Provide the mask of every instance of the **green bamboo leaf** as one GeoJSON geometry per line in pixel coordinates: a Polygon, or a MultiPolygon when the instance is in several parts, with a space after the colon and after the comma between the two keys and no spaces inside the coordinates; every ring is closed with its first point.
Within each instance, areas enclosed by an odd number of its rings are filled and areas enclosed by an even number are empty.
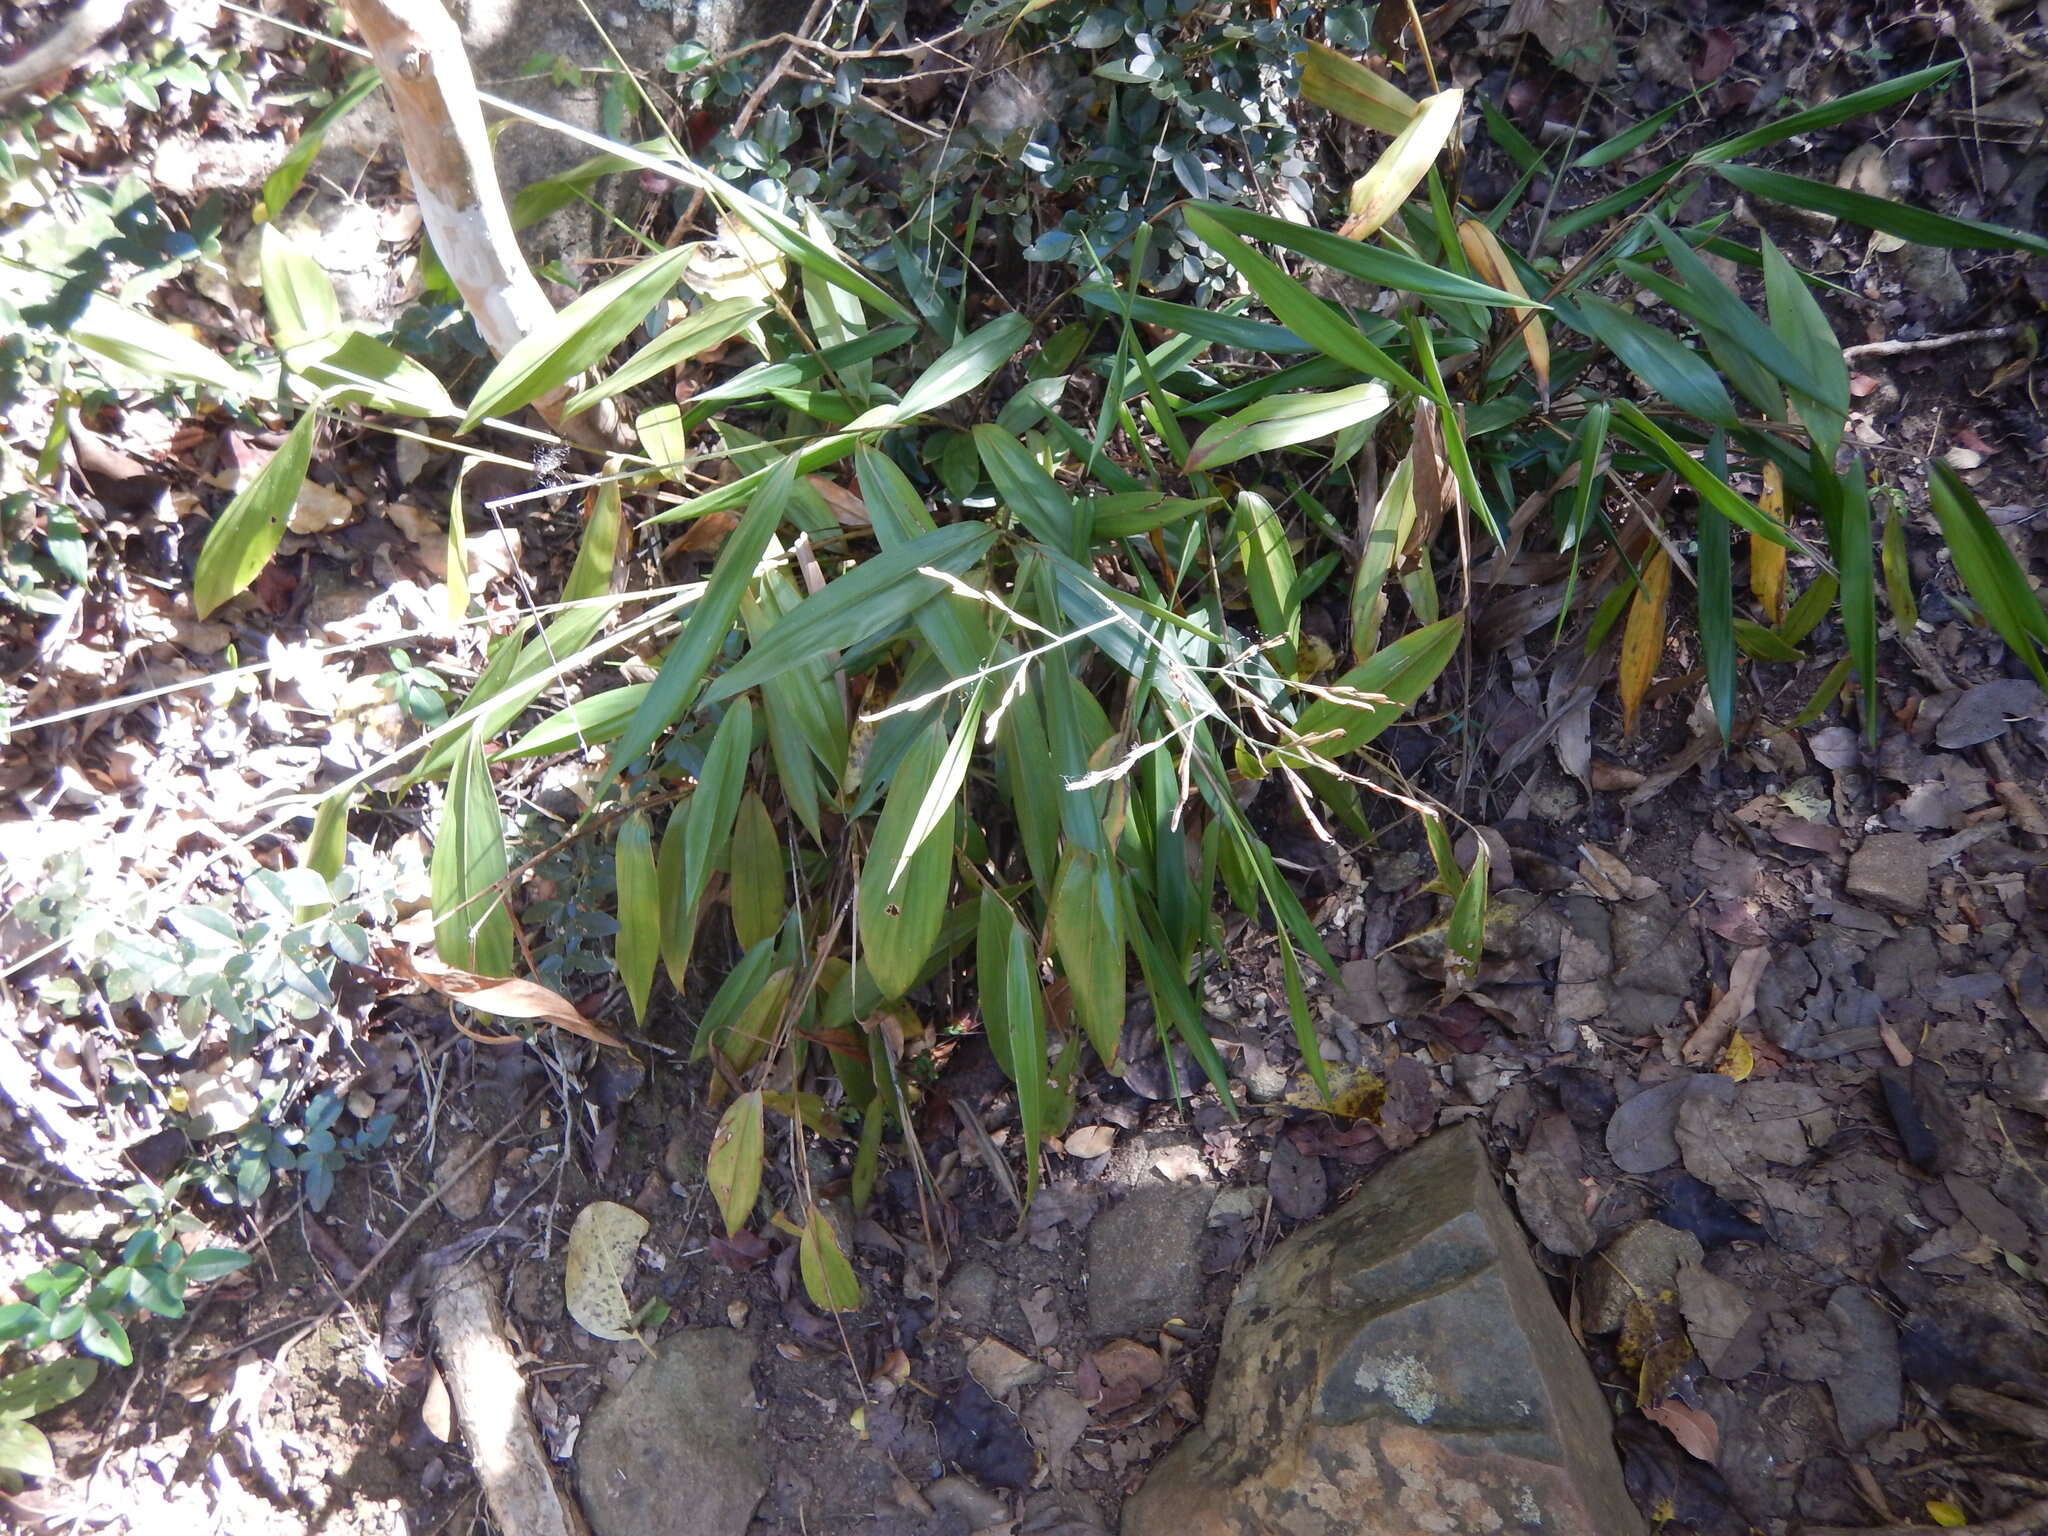
{"type": "Polygon", "coordinates": [[[514,972],[515,946],[511,919],[501,887],[510,874],[502,818],[482,752],[482,731],[472,726],[455,757],[435,839],[430,867],[430,896],[438,957],[447,965],[487,977],[510,977],[514,972]]]}
{"type": "Polygon", "coordinates": [[[540,722],[493,758],[500,762],[539,757],[615,740],[622,732],[648,692],[649,684],[631,684],[581,698],[540,722]]]}
{"type": "Polygon", "coordinates": [[[1728,519],[1711,503],[1703,500],[1697,510],[1698,552],[1695,566],[1703,657],[1709,696],[1724,745],[1731,741],[1736,689],[1736,643],[1734,629],[1732,559],[1728,519]]]}
{"type": "Polygon", "coordinates": [[[712,659],[729,639],[739,612],[741,600],[789,504],[798,462],[792,455],[779,460],[762,483],[745,516],[726,539],[701,596],[609,760],[604,782],[609,784],[626,765],[645,753],[657,737],[691,709],[712,659]]]}
{"type": "Polygon", "coordinates": [[[485,417],[513,412],[593,367],[633,331],[677,284],[692,252],[684,245],[642,260],[578,297],[539,328],[521,339],[493,368],[473,398],[460,429],[466,435],[485,417]]]}
{"type": "Polygon", "coordinates": [[[1806,706],[1788,723],[1791,729],[1803,729],[1816,721],[1842,692],[1852,674],[1852,659],[1844,655],[1827,673],[1806,706]]]}
{"type": "Polygon", "coordinates": [[[1766,234],[1762,237],[1761,258],[1771,324],[1804,365],[1805,377],[1814,388],[1796,401],[1802,421],[1827,462],[1832,463],[1839,447],[1850,402],[1850,378],[1839,342],[1809,287],[1766,234]]]}
{"type": "Polygon", "coordinates": [[[193,599],[195,609],[202,619],[247,587],[268,563],[280,543],[309,466],[317,415],[309,411],[296,422],[275,454],[237,494],[210,527],[195,568],[193,599]]]}
{"type": "MultiPolygon", "coordinates": [[[[1269,501],[1252,491],[1239,494],[1235,509],[1240,558],[1260,629],[1268,637],[1287,637],[1290,653],[1297,628],[1293,620],[1298,606],[1293,600],[1296,573],[1284,526],[1269,501]]],[[[1292,670],[1290,654],[1278,669],[1284,674],[1292,670]]]]}
{"type": "Polygon", "coordinates": [[[459,417],[461,413],[433,372],[380,340],[352,327],[336,335],[292,349],[285,357],[290,368],[317,391],[322,402],[332,406],[351,405],[417,417],[459,417]]]}
{"type": "Polygon", "coordinates": [[[331,881],[341,874],[345,865],[347,822],[351,796],[346,788],[327,795],[317,808],[305,851],[300,861],[303,866],[315,871],[331,881]]]}
{"type": "Polygon", "coordinates": [[[1434,811],[1428,811],[1422,817],[1426,838],[1437,872],[1437,887],[1454,900],[1458,898],[1464,887],[1466,877],[1456,861],[1453,843],[1442,816],[1434,811]]]}
{"type": "Polygon", "coordinates": [[[590,516],[580,541],[577,556],[561,595],[562,603],[573,603],[601,596],[610,591],[623,524],[621,487],[618,479],[608,478],[596,488],[590,516]]]}
{"type": "MultiPolygon", "coordinates": [[[[1237,269],[1275,318],[1328,357],[1370,377],[1413,394],[1428,394],[1422,382],[1363,334],[1358,327],[1259,252],[1230,233],[1223,220],[1212,216],[1205,207],[1190,205],[1185,216],[1195,233],[1237,269]]],[[[1368,248],[1347,242],[1361,251],[1368,248]]]]}
{"type": "MultiPolygon", "coordinates": [[[[1126,932],[1153,1002],[1156,1017],[1170,1022],[1193,1059],[1216,1088],[1231,1119],[1239,1115],[1229,1085],[1229,1075],[1186,980],[1185,968],[1174,965],[1162,940],[1157,916],[1129,878],[1119,879],[1119,900],[1124,904],[1126,932]]],[[[1184,1093],[1193,1085],[1175,1085],[1177,1092],[1184,1093]]]]}
{"type": "Polygon", "coordinates": [[[644,812],[634,811],[622,821],[615,845],[614,862],[619,930],[616,951],[618,969],[637,1022],[643,1025],[661,944],[662,919],[656,866],[649,824],[644,812]]]}
{"type": "Polygon", "coordinates": [[[1299,89],[1303,98],[1350,121],[1389,135],[1399,134],[1414,117],[1419,104],[1398,87],[1346,55],[1320,42],[1308,41],[1302,54],[1299,89]]]}
{"type": "Polygon", "coordinates": [[[1678,98],[1664,108],[1579,155],[1570,164],[1570,168],[1582,170],[1597,169],[1630,154],[1654,137],[1681,111],[1693,105],[1697,98],[1697,92],[1678,98]]]}
{"type": "Polygon", "coordinates": [[[1930,469],[1930,500],[1959,576],[1991,626],[2011,650],[2025,662],[2044,689],[2048,689],[2048,668],[2044,668],[2041,651],[2048,643],[2048,620],[2020,565],[1966,483],[1947,463],[1935,460],[1930,469]]]}
{"type": "Polygon", "coordinates": [[[1605,345],[1651,390],[1689,414],[1716,425],[1732,428],[1737,417],[1726,391],[1711,364],[1677,338],[1597,295],[1581,294],[1568,305],[1559,305],[1558,314],[1567,324],[1605,345]]]}
{"type": "Polygon", "coordinates": [[[1416,509],[1413,488],[1413,456],[1404,455],[1384,484],[1362,546],[1359,565],[1354,580],[1350,610],[1354,659],[1362,665],[1378,648],[1378,639],[1387,604],[1386,583],[1397,557],[1413,531],[1416,509]]]}
{"type": "Polygon", "coordinates": [[[821,1208],[812,1204],[799,1241],[799,1269],[808,1298],[819,1310],[834,1313],[857,1311],[863,1303],[861,1288],[832,1225],[821,1208]]]}
{"type": "Polygon", "coordinates": [[[929,837],[943,825],[950,828],[952,810],[961,795],[980,722],[987,679],[977,683],[968,697],[959,723],[927,787],[887,876],[887,889],[893,893],[899,887],[908,868],[929,837]]]}
{"type": "Polygon", "coordinates": [[[707,1179],[718,1207],[729,1239],[745,1228],[758,1200],[764,1163],[765,1143],[762,1093],[758,1089],[740,1095],[722,1114],[707,1155],[707,1179]]]}
{"type": "Polygon", "coordinates": [[[259,273],[273,344],[283,351],[326,337],[341,328],[342,318],[334,284],[318,261],[271,223],[260,230],[258,245],[259,273]]]}
{"type": "Polygon", "coordinates": [[[761,398],[771,390],[800,387],[823,375],[835,377],[840,370],[866,362],[893,350],[918,334],[914,326],[898,325],[879,328],[839,344],[783,360],[757,363],[726,380],[701,391],[692,397],[689,424],[693,425],[715,414],[719,405],[761,398]]]}
{"type": "Polygon", "coordinates": [[[946,910],[952,868],[954,805],[947,800],[937,821],[898,879],[896,872],[923,804],[927,787],[936,777],[948,743],[936,720],[921,732],[898,765],[861,872],[857,904],[859,956],[885,998],[900,997],[916,982],[939,937],[946,910]]]}
{"type": "MultiPolygon", "coordinates": [[[[1207,244],[1218,245],[1201,226],[1205,224],[1240,237],[1278,245],[1372,285],[1427,298],[1497,307],[1546,308],[1541,304],[1394,251],[1343,238],[1335,233],[1258,214],[1242,207],[1208,202],[1186,204],[1189,223],[1207,244]]],[[[1274,313],[1304,340],[1313,340],[1276,309],[1274,313]]],[[[1267,295],[1253,283],[1263,300],[1267,295]]]]}
{"type": "MultiPolygon", "coordinates": [[[[1294,730],[1315,757],[1328,761],[1361,749],[1397,720],[1435,682],[1455,652],[1463,634],[1463,615],[1453,615],[1400,638],[1342,677],[1302,711],[1294,730]]],[[[1298,750],[1284,747],[1268,759],[1294,761],[1298,750]]]]}
{"type": "Polygon", "coordinates": [[[1059,486],[1015,436],[989,423],[973,428],[973,442],[1001,502],[1037,540],[1078,559],[1087,547],[1088,531],[1082,527],[1074,498],[1059,486]]]}
{"type": "Polygon", "coordinates": [[[1737,616],[1732,625],[1735,641],[1744,653],[1757,661],[1795,663],[1803,659],[1803,653],[1776,632],[1752,621],[1737,616]]]}
{"type": "Polygon", "coordinates": [[[1920,245],[1956,249],[2013,250],[2048,256],[2048,239],[1990,223],[1949,217],[1916,207],[1792,175],[1747,166],[1717,165],[1716,173],[1744,191],[1768,200],[1845,220],[1920,245]]]}
{"type": "Polygon", "coordinates": [[[1831,515],[1824,518],[1840,581],[1840,607],[1849,653],[1862,689],[1862,709],[1867,740],[1874,747],[1878,738],[1882,705],[1877,667],[1877,620],[1875,590],[1874,542],[1868,495],[1868,475],[1861,457],[1854,455],[1839,476],[1824,472],[1832,467],[1816,463],[1817,476],[1823,483],[1831,515]]]}
{"type": "Polygon", "coordinates": [[[1839,578],[1832,572],[1823,572],[1803,591],[1774,632],[1787,645],[1798,646],[1833,608],[1839,588],[1839,578]]]}
{"type": "Polygon", "coordinates": [[[1375,379],[1353,387],[1319,394],[1282,396],[1262,400],[1207,429],[1196,442],[1185,466],[1190,473],[1208,472],[1253,454],[1275,451],[1332,436],[1341,431],[1368,425],[1384,414],[1392,402],[1386,386],[1375,379]]]}
{"type": "Polygon", "coordinates": [[[1149,325],[1216,344],[1277,356],[1312,352],[1314,348],[1286,328],[1248,318],[1237,312],[1244,301],[1233,301],[1231,308],[1215,311],[1127,293],[1101,281],[1082,284],[1074,293],[1088,307],[1122,317],[1126,312],[1134,324],[1149,325]]]}
{"type": "Polygon", "coordinates": [[[1052,949],[1068,982],[1069,1002],[1096,1054],[1106,1067],[1115,1070],[1125,1017],[1125,942],[1116,886],[1119,875],[1114,865],[1079,847],[1068,849],[1050,901],[1052,949]]]}
{"type": "Polygon", "coordinates": [[[903,422],[937,410],[984,384],[997,370],[1018,356],[1030,339],[1031,327],[1028,317],[1012,312],[982,327],[944,353],[906,390],[897,405],[882,408],[893,422],[903,422]]]}
{"type": "Polygon", "coordinates": [[[1048,1130],[1046,1027],[1043,995],[1038,983],[1035,944],[1010,907],[991,890],[984,889],[980,898],[976,967],[984,1023],[993,1055],[1014,1086],[1026,1162],[1026,1203],[1035,1195],[1038,1184],[1042,1141],[1048,1130]]]}
{"type": "Polygon", "coordinates": [[[659,904],[662,915],[662,958],[673,983],[681,991],[696,936],[700,904],[715,867],[729,845],[753,746],[753,710],[743,698],[734,702],[718,725],[691,797],[685,808],[671,814],[662,839],[657,867],[659,904]]]}
{"type": "MultiPolygon", "coordinates": [[[[1792,391],[1812,401],[1829,402],[1838,390],[1842,409],[1846,413],[1848,396],[1847,374],[1839,350],[1828,333],[1828,345],[1818,351],[1803,343],[1795,347],[1760,319],[1683,240],[1661,220],[1647,220],[1683,286],[1671,302],[1703,327],[1716,329],[1792,391]]],[[[1773,305],[1773,318],[1782,323],[1792,319],[1773,305]]],[[[1787,269],[1793,287],[1804,294],[1804,285],[1787,269]]],[[[1767,292],[1767,298],[1786,299],[1790,294],[1767,292]]]]}
{"type": "Polygon", "coordinates": [[[1881,561],[1889,605],[1898,631],[1903,635],[1911,633],[1917,623],[1918,614],[1906,544],[1904,526],[1899,499],[1893,496],[1887,508],[1881,543],[1881,561]]]}
{"type": "Polygon", "coordinates": [[[916,317],[902,303],[843,255],[810,234],[790,218],[731,184],[717,183],[714,197],[730,213],[801,268],[898,321],[915,323],[916,317]]]}
{"type": "Polygon", "coordinates": [[[1756,150],[1801,134],[1817,131],[1866,114],[1878,112],[1946,79],[1958,66],[1953,62],[1939,65],[1872,86],[1721,141],[1692,157],[1695,164],[1716,165],[1745,156],[1756,150]]]}
{"type": "Polygon", "coordinates": [[[995,528],[979,522],[949,524],[867,560],[807,598],[775,623],[764,641],[712,683],[703,696],[707,705],[739,694],[822,654],[883,638],[946,590],[939,582],[917,573],[925,566],[958,575],[974,567],[994,541],[995,528]]]}
{"type": "Polygon", "coordinates": [[[781,927],[786,905],[783,848],[761,795],[749,789],[741,800],[732,835],[729,858],[729,901],[736,939],[744,950],[774,935],[781,927]]]}
{"type": "Polygon", "coordinates": [[[378,87],[381,78],[375,66],[366,66],[353,73],[337,97],[303,126],[289,152],[265,181],[253,216],[260,224],[279,217],[303,182],[331,129],[378,87]]]}
{"type": "Polygon", "coordinates": [[[574,415],[601,401],[663,375],[681,363],[729,340],[772,311],[769,305],[739,297],[729,297],[708,302],[664,330],[604,380],[579,392],[566,403],[566,414],[574,415]]]}
{"type": "Polygon", "coordinates": [[[776,969],[777,940],[766,940],[746,952],[721,983],[706,1006],[693,1041],[690,1060],[704,1060],[716,1045],[723,1052],[727,1043],[764,1001],[778,1008],[787,998],[789,968],[776,969]]]}
{"type": "MultiPolygon", "coordinates": [[[[1565,240],[1589,227],[1604,226],[1616,216],[1659,193],[1688,168],[1685,162],[1678,161],[1663,167],[1596,201],[1558,216],[1548,226],[1557,240],[1565,240]]],[[[1606,263],[1582,263],[1571,273],[1566,290],[1577,287],[1606,271],[1606,263]]]]}
{"type": "Polygon", "coordinates": [[[1769,542],[1795,549],[1819,561],[1823,557],[1776,519],[1768,517],[1703,466],[1631,402],[1615,402],[1614,413],[1617,418],[1730,521],[1769,542]]]}
{"type": "Polygon", "coordinates": [[[1478,966],[1483,951],[1485,918],[1489,892],[1490,856],[1488,845],[1483,838],[1478,840],[1473,863],[1458,890],[1447,926],[1445,942],[1450,952],[1471,967],[1478,966]]]}
{"type": "Polygon", "coordinates": [[[151,315],[123,306],[96,292],[89,297],[82,313],[63,327],[63,338],[134,373],[154,388],[180,382],[206,386],[233,402],[263,394],[264,386],[256,376],[233,365],[201,343],[151,315]]]}

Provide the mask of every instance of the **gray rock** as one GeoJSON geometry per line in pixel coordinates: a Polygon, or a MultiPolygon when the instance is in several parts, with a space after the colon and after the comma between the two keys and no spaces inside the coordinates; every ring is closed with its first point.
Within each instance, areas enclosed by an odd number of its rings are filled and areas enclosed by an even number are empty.
{"type": "Polygon", "coordinates": [[[1199,1307],[1201,1286],[1199,1250],[1214,1192],[1211,1186],[1195,1183],[1183,1185],[1156,1185],[1135,1190],[1098,1214],[1087,1231],[1087,1306],[1090,1331],[1099,1337],[1127,1334],[1159,1327],[1173,1317],[1188,1317],[1199,1307]]]}
{"type": "Polygon", "coordinates": [[[995,1300],[999,1279],[994,1269],[979,1260],[962,1263],[945,1285],[943,1295],[945,1305],[962,1331],[979,1333],[989,1328],[995,1312],[995,1300]]]}
{"type": "Polygon", "coordinates": [[[1668,1027],[1678,1019],[1683,1000],[1694,995],[1705,961],[1691,915],[1660,893],[1643,899],[1616,903],[1612,909],[1612,947],[1615,969],[1609,985],[1611,1002],[1610,1023],[1635,1031],[1648,1032],[1668,1027]]]}
{"type": "Polygon", "coordinates": [[[1304,1536],[1387,1536],[1567,1533],[1571,1536],[1633,1536],[1644,1528],[1624,1488],[1600,1391],[1496,1185],[1477,1133],[1469,1124],[1438,1134],[1389,1162],[1342,1210],[1278,1245],[1244,1281],[1233,1300],[1204,1422],[1155,1465],[1142,1489],[1124,1505],[1121,1536],[1234,1536],[1254,1531],[1304,1536]]]}
{"type": "Polygon", "coordinates": [[[623,1385],[613,1389],[590,1415],[578,1440],[575,1456],[579,1497],[595,1536],[743,1536],[768,1485],[769,1470],[759,1442],[751,1372],[757,1350],[753,1341],[727,1329],[696,1329],[669,1335],[623,1385]]]}
{"type": "Polygon", "coordinates": [[[1889,1315],[1870,1293],[1856,1286],[1843,1286],[1832,1293],[1826,1310],[1834,1327],[1839,1361],[1826,1377],[1843,1441],[1854,1451],[1872,1437],[1899,1424],[1903,1403],[1900,1350],[1896,1330],[1889,1315]]]}
{"type": "Polygon", "coordinates": [[[1911,833],[1870,835],[1850,857],[1846,885],[1849,896],[1901,915],[1918,915],[1927,909],[1930,891],[1930,868],[1927,848],[1911,833]]]}

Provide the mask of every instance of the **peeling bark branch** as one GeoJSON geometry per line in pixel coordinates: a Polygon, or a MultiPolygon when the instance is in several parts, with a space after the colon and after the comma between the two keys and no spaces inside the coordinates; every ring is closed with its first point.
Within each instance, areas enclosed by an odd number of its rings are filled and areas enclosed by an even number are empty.
{"type": "MultiPolygon", "coordinates": [[[[520,250],[499,185],[476,86],[460,33],[441,0],[346,0],[348,11],[370,49],[393,105],[420,210],[438,257],[463,296],[485,342],[497,358],[554,317],[554,311],[520,250]]],[[[602,451],[624,446],[616,408],[609,400],[577,416],[565,416],[564,405],[576,386],[573,381],[533,403],[550,427],[571,441],[602,451]]]]}
{"type": "Polygon", "coordinates": [[[45,80],[67,72],[83,61],[87,54],[123,20],[128,0],[82,0],[76,8],[19,57],[0,66],[0,107],[7,107],[45,80]]]}

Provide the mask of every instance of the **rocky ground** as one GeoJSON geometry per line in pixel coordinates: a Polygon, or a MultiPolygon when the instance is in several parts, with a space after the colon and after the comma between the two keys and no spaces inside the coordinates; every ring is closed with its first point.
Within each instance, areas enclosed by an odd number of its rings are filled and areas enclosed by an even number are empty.
{"type": "MultiPolygon", "coordinates": [[[[1243,925],[1202,990],[1234,1087],[1228,1106],[1134,1018],[1125,1077],[1092,1082],[1027,1214],[1019,1197],[1013,1109],[964,997],[933,1000],[961,1024],[934,1055],[919,1128],[936,1195],[895,1165],[865,1213],[850,1206],[850,1146],[776,1171],[829,1199],[865,1295],[857,1313],[825,1316],[805,1302],[795,1243],[774,1232],[727,1241],[703,1185],[714,1114],[700,1076],[656,1050],[637,1066],[566,1037],[478,1041],[420,995],[351,996],[356,1104],[397,1117],[389,1147],[348,1167],[324,1211],[280,1193],[245,1234],[260,1262],[50,1425],[65,1474],[10,1500],[24,1526],[415,1533],[480,1526],[479,1488],[421,1326],[438,1267],[479,1254],[497,1275],[545,1447],[600,1534],[1101,1532],[1210,1404],[1225,1309],[1242,1276],[1410,1147],[1477,1132],[1542,1270],[1517,1292],[1547,1299],[1591,1362],[1636,1507],[1659,1528],[1705,1533],[1995,1523],[2048,1493],[2048,1338],[2037,1269],[2048,1224],[2048,702],[1984,633],[1958,622],[1932,525],[1907,517],[1922,624],[1885,642],[1885,733],[1874,751],[1832,712],[1790,728],[1832,657],[1776,674],[1735,751],[1712,751],[1686,676],[1654,696],[1646,740],[1623,748],[1606,699],[1546,727],[1554,695],[1513,640],[1446,718],[1389,733],[1391,762],[1486,828],[1496,890],[1477,983],[1446,999],[1427,851],[1404,829],[1373,849],[1330,849],[1273,822],[1343,974],[1314,993],[1345,1114],[1320,1109],[1288,1029],[1279,957],[1243,925]],[[568,1231],[597,1199],[645,1217],[626,1295],[668,1309],[641,1341],[602,1342],[566,1315],[568,1231]]],[[[107,625],[39,649],[29,714],[87,713],[14,739],[7,787],[78,843],[142,868],[243,830],[312,754],[367,754],[403,720],[331,652],[428,615],[434,550],[406,489],[435,469],[422,455],[350,465],[335,484],[371,516],[290,540],[256,615],[279,670],[238,713],[187,693],[159,704],[146,759],[89,708],[103,697],[212,667],[236,634],[181,613],[166,529],[131,529],[140,581],[107,625]]],[[[1879,460],[1946,451],[2035,555],[2041,422],[2014,339],[1859,356],[1859,440],[1879,460]]],[[[1627,83],[1711,85],[1720,117],[1767,109],[1795,70],[1827,68],[1851,38],[1915,47],[1929,18],[1731,7],[1697,25],[1632,17],[1627,83]]],[[[1975,121],[1894,123],[1912,192],[2008,219],[2040,198],[2038,67],[2023,50],[1985,78],[1975,121]]],[[[1843,335],[1858,346],[1928,341],[2040,301],[2040,266],[1999,288],[1967,258],[1840,248],[1843,335]]],[[[566,554],[546,511],[478,541],[501,582],[566,554]]],[[[416,233],[401,211],[340,200],[376,274],[416,233]]],[[[392,889],[424,899],[417,827],[383,829],[392,889]]],[[[1494,19],[1459,68],[1482,86],[1515,57],[1494,19]]],[[[10,1175],[17,1210],[60,1220],[61,1182],[10,1175]]],[[[133,449],[178,450],[168,423],[124,423],[133,449]]],[[[1434,1373],[1494,1341],[1440,1331],[1434,1373]]],[[[1535,127],[1576,110],[1565,95],[1516,107],[1535,127]]],[[[65,1041],[43,1036],[42,1070],[65,1072],[65,1041]]],[[[2032,13],[1992,7],[2025,46],[2032,13]]]]}

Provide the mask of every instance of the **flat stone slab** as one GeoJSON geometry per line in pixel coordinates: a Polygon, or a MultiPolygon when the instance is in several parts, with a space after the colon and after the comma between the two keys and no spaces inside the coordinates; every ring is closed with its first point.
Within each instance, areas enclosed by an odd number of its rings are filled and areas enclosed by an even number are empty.
{"type": "Polygon", "coordinates": [[[1608,1407],[1499,1191],[1476,1130],[1468,1125],[1437,1134],[1393,1160],[1338,1212],[1279,1244],[1241,1284],[1232,1302],[1205,1418],[1154,1469],[1123,1510],[1122,1536],[1638,1536],[1645,1528],[1622,1483],[1608,1407]]]}
{"type": "Polygon", "coordinates": [[[1086,1238],[1088,1262],[1087,1312],[1090,1331],[1097,1336],[1129,1334],[1157,1328],[1173,1318],[1190,1316],[1200,1305],[1202,1277],[1198,1256],[1215,1190],[1207,1184],[1158,1184],[1136,1189],[1102,1210],[1089,1225],[1086,1238]]]}
{"type": "Polygon", "coordinates": [[[769,1470],[759,1438],[751,1373],[757,1346],[743,1335],[725,1329],[687,1329],[666,1337],[624,1383],[609,1392],[585,1422],[575,1453],[578,1497],[595,1536],[743,1536],[768,1485],[769,1470]]]}

